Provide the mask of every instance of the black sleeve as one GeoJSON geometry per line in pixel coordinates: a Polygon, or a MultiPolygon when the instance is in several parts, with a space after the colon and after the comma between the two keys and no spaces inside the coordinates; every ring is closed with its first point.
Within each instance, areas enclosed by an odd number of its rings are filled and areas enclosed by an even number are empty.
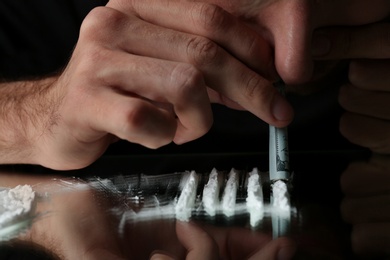
{"type": "Polygon", "coordinates": [[[78,37],[79,29],[83,19],[88,13],[92,9],[97,6],[106,4],[104,0],[0,0],[0,79],[17,79],[29,77],[36,77],[55,72],[63,67],[68,60],[78,37]]]}

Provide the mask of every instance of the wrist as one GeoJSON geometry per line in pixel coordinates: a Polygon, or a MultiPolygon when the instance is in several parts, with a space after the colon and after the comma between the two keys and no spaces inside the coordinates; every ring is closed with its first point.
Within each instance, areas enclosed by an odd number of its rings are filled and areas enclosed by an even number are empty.
{"type": "Polygon", "coordinates": [[[55,125],[56,114],[60,101],[54,93],[55,90],[51,88],[56,79],[54,78],[46,78],[41,80],[29,81],[23,81],[4,83],[0,84],[0,163],[36,163],[36,155],[39,151],[40,144],[42,137],[50,132],[50,126],[55,125]]]}

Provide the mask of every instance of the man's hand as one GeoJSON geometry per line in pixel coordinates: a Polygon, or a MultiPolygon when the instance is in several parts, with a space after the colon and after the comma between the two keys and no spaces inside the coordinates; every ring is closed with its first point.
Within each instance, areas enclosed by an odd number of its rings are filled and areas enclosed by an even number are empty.
{"type": "MultiPolygon", "coordinates": [[[[170,0],[158,1],[133,1],[111,0],[106,7],[99,7],[91,11],[82,24],[79,39],[69,62],[64,71],[41,91],[37,82],[28,88],[21,89],[22,93],[34,88],[40,95],[39,102],[22,103],[21,108],[30,124],[25,123],[14,111],[7,110],[12,126],[2,123],[13,134],[13,128],[21,127],[25,144],[15,151],[15,157],[8,155],[6,162],[17,163],[34,163],[57,169],[72,169],[85,167],[98,158],[110,144],[119,138],[154,149],[172,142],[180,144],[199,138],[207,132],[213,123],[210,102],[218,102],[237,109],[246,109],[265,121],[276,126],[286,126],[292,119],[292,109],[285,99],[276,91],[271,82],[276,77],[271,46],[252,29],[218,6],[205,3],[170,0]],[[16,156],[24,149],[29,156],[16,156]],[[34,113],[36,120],[30,120],[30,113],[34,113]]],[[[4,139],[4,149],[12,147],[18,137],[4,139]]],[[[12,100],[1,101],[8,104],[18,98],[17,94],[12,100]]],[[[33,94],[28,99],[37,100],[33,94]]],[[[1,89],[8,89],[5,83],[1,89]]]]}

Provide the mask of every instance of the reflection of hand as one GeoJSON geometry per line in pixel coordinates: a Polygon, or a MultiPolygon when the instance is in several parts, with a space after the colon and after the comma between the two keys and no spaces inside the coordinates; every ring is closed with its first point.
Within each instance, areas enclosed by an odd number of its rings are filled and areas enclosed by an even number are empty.
{"type": "Polygon", "coordinates": [[[357,162],[350,164],[342,176],[341,181],[342,189],[345,194],[341,209],[344,219],[353,225],[351,240],[353,249],[357,254],[370,257],[377,256],[390,256],[390,206],[389,202],[390,198],[390,157],[382,155],[375,155],[367,162],[357,162]]]}
{"type": "Polygon", "coordinates": [[[349,70],[349,83],[341,88],[339,98],[340,104],[348,111],[342,118],[340,127],[342,134],[352,142],[359,145],[366,147],[377,153],[390,153],[390,60],[390,48],[388,34],[390,27],[390,23],[375,23],[367,26],[326,29],[317,32],[317,37],[321,37],[323,42],[326,37],[328,40],[328,52],[319,58],[324,59],[351,59],[349,70]]]}
{"type": "Polygon", "coordinates": [[[90,189],[86,189],[86,185],[81,189],[76,187],[76,183],[66,185],[68,189],[61,191],[62,186],[58,187],[56,182],[45,181],[45,185],[56,187],[61,190],[57,193],[55,189],[49,200],[38,204],[37,211],[46,213],[42,217],[37,219],[32,226],[31,231],[27,233],[23,239],[32,242],[41,246],[61,259],[123,259],[121,250],[119,246],[119,237],[117,233],[117,223],[107,212],[109,204],[107,198],[96,193],[90,189]]]}
{"type": "MultiPolygon", "coordinates": [[[[192,222],[187,223],[178,221],[176,225],[176,230],[179,240],[187,251],[186,259],[190,260],[193,259],[208,259],[212,260],[217,259],[247,259],[258,260],[262,259],[266,260],[271,259],[291,259],[295,252],[295,246],[293,242],[286,238],[280,238],[276,240],[270,241],[268,237],[259,233],[255,234],[249,230],[234,228],[226,228],[202,227],[192,222]]],[[[160,259],[165,260],[176,259],[169,255],[159,252],[152,255],[151,259],[155,260],[160,259]]]]}
{"type": "MultiPolygon", "coordinates": [[[[200,259],[195,256],[200,254],[208,259],[217,259],[213,256],[219,256],[230,259],[241,259],[245,257],[252,257],[252,259],[273,259],[278,254],[290,257],[295,253],[295,246],[293,242],[286,238],[271,241],[269,235],[243,228],[237,228],[205,226],[201,224],[177,222],[173,219],[158,219],[147,221],[129,222],[122,226],[121,232],[118,228],[120,220],[116,215],[112,214],[110,210],[120,202],[95,190],[69,184],[65,192],[53,193],[50,201],[39,204],[38,211],[48,211],[47,215],[34,223],[31,230],[24,238],[47,249],[57,255],[62,259],[146,259],[152,256],[156,257],[160,255],[175,256],[175,259],[184,257],[187,253],[188,259],[200,259]],[[152,252],[164,252],[158,254],[152,252]]],[[[56,185],[48,181],[49,185],[56,185]]]]}

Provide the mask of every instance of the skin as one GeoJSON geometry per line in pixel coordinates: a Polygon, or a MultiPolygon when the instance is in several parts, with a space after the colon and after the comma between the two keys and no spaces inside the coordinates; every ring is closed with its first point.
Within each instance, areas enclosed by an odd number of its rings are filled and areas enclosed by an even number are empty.
{"type": "MultiPolygon", "coordinates": [[[[136,1],[112,0],[107,6],[94,9],[84,21],[76,47],[68,65],[59,75],[38,80],[0,84],[0,163],[33,163],[56,169],[72,169],[85,167],[98,158],[112,142],[120,138],[152,148],[157,148],[173,141],[179,144],[198,138],[208,131],[212,123],[210,102],[218,102],[237,109],[246,109],[268,123],[278,126],[286,126],[292,119],[293,113],[286,101],[277,94],[270,83],[280,77],[294,90],[293,86],[322,79],[339,60],[349,61],[349,82],[340,90],[340,103],[347,111],[340,123],[341,132],[352,142],[369,148],[378,153],[389,154],[389,90],[388,67],[389,52],[387,35],[388,25],[379,23],[390,15],[390,2],[386,0],[354,0],[326,1],[293,0],[257,1],[213,0],[201,3],[188,1],[136,1]],[[315,69],[325,61],[330,66],[323,71],[315,69]]],[[[353,238],[354,249],[359,252],[359,243],[353,238]]],[[[369,252],[385,250],[384,245],[369,252]]]]}
{"type": "Polygon", "coordinates": [[[1,128],[0,145],[0,163],[27,163],[38,164],[55,169],[73,169],[85,167],[100,157],[112,142],[122,139],[154,149],[172,142],[180,144],[199,138],[209,130],[213,121],[210,102],[221,103],[233,108],[247,110],[266,122],[279,127],[288,125],[293,118],[292,108],[277,92],[271,83],[280,77],[291,86],[319,79],[311,51],[313,31],[318,28],[337,25],[341,26],[362,25],[379,21],[388,15],[390,2],[384,0],[366,1],[339,1],[277,0],[265,2],[212,0],[205,2],[167,0],[163,1],[139,1],[111,0],[107,6],[94,9],[86,18],[81,27],[79,39],[69,63],[60,75],[36,81],[4,83],[0,85],[0,124],[1,128]]]}
{"type": "Polygon", "coordinates": [[[208,131],[213,121],[209,102],[219,102],[235,108],[248,110],[269,123],[279,126],[287,125],[292,119],[291,107],[276,91],[268,79],[274,78],[273,60],[270,46],[254,31],[220,8],[204,3],[160,1],[148,7],[152,3],[111,1],[108,6],[94,9],[86,18],[81,27],[79,40],[67,66],[60,75],[36,81],[4,83],[0,85],[1,111],[0,162],[5,163],[27,163],[40,164],[53,169],[72,169],[85,167],[94,161],[104,152],[108,145],[119,138],[154,149],[172,142],[181,144],[200,137],[208,131]],[[155,20],[157,10],[164,19],[155,20]],[[193,17],[189,23],[187,17],[193,17]]]}

